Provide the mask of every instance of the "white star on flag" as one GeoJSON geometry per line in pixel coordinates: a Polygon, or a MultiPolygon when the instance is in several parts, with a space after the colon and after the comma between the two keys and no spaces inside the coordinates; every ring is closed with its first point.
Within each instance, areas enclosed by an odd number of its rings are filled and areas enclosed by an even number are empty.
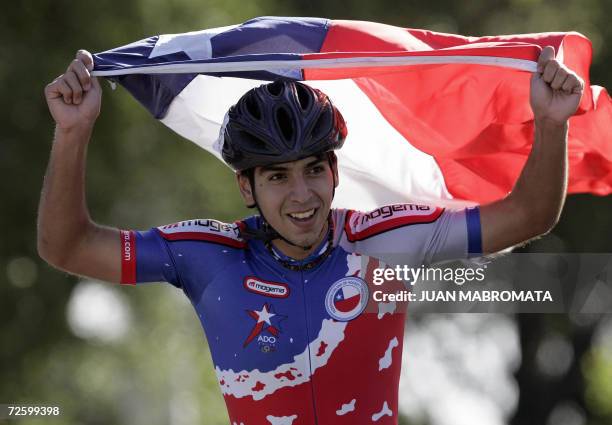
{"type": "Polygon", "coordinates": [[[158,41],[148,57],[153,58],[183,51],[188,56],[193,60],[208,59],[212,57],[212,47],[210,39],[220,33],[238,27],[235,25],[222,27],[184,33],[182,34],[170,34],[160,35],[158,41]]]}

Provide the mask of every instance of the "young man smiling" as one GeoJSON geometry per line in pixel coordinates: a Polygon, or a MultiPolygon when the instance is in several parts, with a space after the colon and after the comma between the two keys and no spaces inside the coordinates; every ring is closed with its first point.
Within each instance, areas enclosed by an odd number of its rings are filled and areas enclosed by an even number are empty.
{"type": "Polygon", "coordinates": [[[331,208],[333,192],[338,183],[338,179],[335,155],[326,154],[306,158],[291,162],[261,167],[251,172],[255,174],[252,179],[243,174],[237,174],[239,188],[247,205],[259,205],[262,214],[266,219],[269,225],[285,238],[276,240],[275,245],[288,256],[297,259],[302,259],[308,256],[310,248],[321,242],[328,230],[328,214],[331,208]],[[252,190],[257,190],[257,203],[252,190]]]}
{"type": "Polygon", "coordinates": [[[247,205],[259,208],[260,214],[231,224],[208,219],[188,220],[141,232],[123,231],[98,225],[90,219],[84,193],[86,148],[100,110],[101,92],[98,82],[89,75],[93,63],[90,53],[81,50],[66,72],[46,87],[47,104],[56,123],[56,132],[40,203],[38,245],[40,256],[56,267],[74,274],[123,283],[166,281],[182,289],[194,305],[204,329],[232,424],[398,424],[398,387],[406,306],[373,301],[370,296],[373,270],[391,263],[387,255],[409,266],[495,252],[549,231],[558,219],[564,202],[567,176],[567,120],[577,110],[584,84],[575,74],[555,60],[552,48],[545,48],[539,58],[538,71],[531,78],[531,104],[535,118],[535,138],[531,154],[511,194],[489,205],[455,211],[420,205],[386,206],[370,212],[330,209],[335,189],[339,182],[335,150],[341,148],[348,132],[341,115],[326,95],[301,83],[279,81],[250,90],[229,110],[221,135],[223,159],[237,172],[238,187],[247,205]]]}

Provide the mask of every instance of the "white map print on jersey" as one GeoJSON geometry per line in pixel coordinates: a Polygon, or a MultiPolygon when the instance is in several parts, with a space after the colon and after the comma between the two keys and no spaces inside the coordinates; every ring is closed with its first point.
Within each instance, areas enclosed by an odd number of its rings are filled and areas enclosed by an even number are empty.
{"type": "Polygon", "coordinates": [[[394,337],[394,338],[390,340],[388,347],[385,352],[384,356],[379,359],[379,371],[380,371],[387,368],[391,366],[392,362],[392,350],[399,345],[397,337],[394,337]]]}
{"type": "Polygon", "coordinates": [[[252,395],[254,400],[260,400],[279,389],[298,385],[309,381],[310,377],[309,366],[309,353],[316,353],[323,342],[327,347],[322,355],[313,359],[312,374],[318,368],[326,365],[334,350],[344,338],[344,332],[347,322],[339,322],[326,318],[322,323],[322,327],[318,336],[307,346],[303,352],[295,356],[292,363],[282,364],[275,369],[267,372],[260,372],[259,370],[234,372],[232,369],[222,371],[217,365],[215,369],[219,382],[224,382],[221,386],[222,393],[239,398],[252,395]],[[285,377],[278,377],[274,376],[288,373],[295,378],[291,380],[285,377]],[[255,386],[260,386],[264,385],[260,391],[252,391],[255,386]]]}
{"type": "Polygon", "coordinates": [[[292,425],[293,421],[299,416],[295,414],[290,416],[277,417],[270,415],[269,414],[266,418],[270,423],[272,425],[292,425]]]}
{"type": "Polygon", "coordinates": [[[383,318],[385,314],[393,314],[395,311],[396,307],[396,303],[395,301],[392,301],[388,302],[379,302],[378,305],[378,313],[377,317],[378,319],[382,319],[383,318]]]}
{"type": "Polygon", "coordinates": [[[387,401],[385,401],[381,410],[381,411],[376,413],[372,415],[372,419],[373,421],[377,421],[381,418],[386,415],[392,417],[393,415],[392,411],[389,409],[387,401]]]}
{"type": "MultiPolygon", "coordinates": [[[[362,259],[365,259],[359,254],[347,254],[347,264],[348,270],[345,276],[354,276],[357,272],[359,277],[363,278],[364,272],[361,270],[363,269],[362,264],[362,259]]],[[[364,257],[367,258],[369,257],[364,257]]]]}
{"type": "Polygon", "coordinates": [[[336,414],[340,416],[355,410],[355,407],[356,399],[352,399],[351,402],[342,405],[340,409],[336,411],[336,414]]]}

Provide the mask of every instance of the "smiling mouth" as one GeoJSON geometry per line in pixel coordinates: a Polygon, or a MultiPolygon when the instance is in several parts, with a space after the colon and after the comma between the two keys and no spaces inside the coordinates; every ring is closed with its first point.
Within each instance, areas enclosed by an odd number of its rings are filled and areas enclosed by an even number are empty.
{"type": "Polygon", "coordinates": [[[301,212],[290,213],[288,214],[292,219],[300,221],[307,221],[312,218],[315,214],[318,208],[314,208],[301,212]]]}

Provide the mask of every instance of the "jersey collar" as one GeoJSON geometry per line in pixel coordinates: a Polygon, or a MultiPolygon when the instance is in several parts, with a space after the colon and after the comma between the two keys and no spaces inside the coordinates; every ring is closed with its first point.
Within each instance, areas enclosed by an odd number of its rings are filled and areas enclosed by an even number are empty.
{"type": "Polygon", "coordinates": [[[333,248],[333,243],[334,227],[331,212],[328,218],[328,223],[327,236],[307,258],[299,260],[288,256],[284,254],[273,245],[271,241],[264,244],[271,256],[284,267],[294,271],[300,271],[309,270],[315,267],[328,257],[333,248]]]}

